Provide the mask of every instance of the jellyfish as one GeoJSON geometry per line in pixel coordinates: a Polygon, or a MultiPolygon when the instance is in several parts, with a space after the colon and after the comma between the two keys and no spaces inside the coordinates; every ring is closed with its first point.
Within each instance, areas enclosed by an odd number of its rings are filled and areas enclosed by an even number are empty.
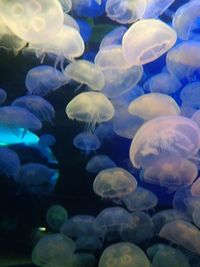
{"type": "Polygon", "coordinates": [[[196,109],[200,109],[200,96],[199,98],[200,90],[200,82],[194,82],[186,85],[181,91],[180,97],[183,102],[183,104],[190,106],[196,109]]]}
{"type": "Polygon", "coordinates": [[[124,35],[122,42],[122,49],[125,59],[131,64],[137,66],[143,65],[153,61],[157,59],[168,51],[175,44],[177,37],[175,31],[162,21],[155,19],[143,19],[133,24],[127,31],[124,35]]]}
{"type": "Polygon", "coordinates": [[[157,205],[158,201],[158,200],[155,194],[149,190],[142,187],[137,187],[133,192],[126,196],[121,199],[121,200],[127,208],[128,210],[132,212],[135,211],[147,211],[154,208],[157,205]]]}
{"type": "Polygon", "coordinates": [[[85,92],[78,95],[69,102],[66,108],[66,112],[68,117],[73,120],[74,119],[78,120],[79,121],[86,122],[91,124],[91,129],[97,123],[105,122],[111,120],[114,114],[114,109],[111,103],[103,94],[96,92],[85,92]]]}
{"type": "Polygon", "coordinates": [[[148,248],[146,252],[148,257],[152,262],[154,258],[157,253],[161,250],[166,250],[164,249],[169,247],[169,246],[165,244],[159,243],[157,243],[149,247],[148,248]]]}
{"type": "MultiPolygon", "coordinates": [[[[94,255],[89,253],[74,253],[72,258],[66,263],[65,264],[63,267],[94,267],[96,263],[96,259],[94,255]]],[[[55,267],[54,265],[50,267],[55,267]]]]}
{"type": "Polygon", "coordinates": [[[66,83],[68,82],[68,81],[61,72],[57,70],[51,66],[45,65],[41,65],[43,66],[37,66],[29,70],[29,71],[26,76],[26,80],[25,81],[26,87],[29,93],[35,95],[44,96],[51,92],[52,91],[56,91],[54,90],[58,89],[66,83]]]}
{"type": "MultiPolygon", "coordinates": [[[[188,105],[183,102],[181,106],[180,107],[181,112],[181,116],[187,117],[192,119],[193,114],[197,111],[196,109],[191,106],[188,105]]],[[[198,124],[197,120],[196,123],[198,124]]]]}
{"type": "Polygon", "coordinates": [[[64,18],[63,15],[63,11],[60,3],[56,0],[39,0],[31,1],[21,0],[7,1],[3,0],[0,4],[0,14],[2,19],[9,28],[20,38],[27,42],[36,43],[40,43],[49,41],[53,39],[56,34],[62,26],[64,18]]]}
{"type": "Polygon", "coordinates": [[[137,182],[136,180],[129,172],[122,168],[114,167],[116,168],[112,168],[106,169],[100,172],[96,177],[93,184],[93,189],[95,193],[103,198],[114,199],[120,199],[124,196],[128,195],[129,194],[135,190],[137,186],[137,182]]]}
{"type": "Polygon", "coordinates": [[[72,6],[72,1],[70,0],[59,0],[60,3],[63,9],[63,12],[66,13],[67,13],[71,10],[72,6]]]}
{"type": "Polygon", "coordinates": [[[52,146],[56,143],[56,139],[53,135],[49,134],[44,134],[40,136],[39,141],[39,146],[44,147],[42,148],[46,148],[52,146]]]}
{"type": "Polygon", "coordinates": [[[192,196],[196,197],[200,197],[200,177],[198,177],[193,183],[191,186],[191,192],[192,196]]]}
{"type": "Polygon", "coordinates": [[[39,96],[32,95],[30,96],[24,96],[17,98],[13,101],[11,105],[13,106],[25,108],[31,112],[33,114],[41,121],[46,121],[52,124],[53,124],[52,120],[55,116],[55,112],[54,108],[48,101],[43,98],[39,96]]]}
{"type": "Polygon", "coordinates": [[[73,17],[68,14],[64,14],[64,25],[69,26],[75,28],[79,33],[80,31],[80,30],[79,26],[77,22],[73,17]]]}
{"type": "Polygon", "coordinates": [[[97,266],[102,267],[108,267],[106,266],[113,267],[119,267],[117,266],[124,267],[150,267],[150,263],[149,263],[148,259],[142,249],[135,245],[131,243],[127,242],[122,242],[107,247],[103,252],[103,253],[100,258],[99,265],[97,266]]]}
{"type": "Polygon", "coordinates": [[[132,141],[129,154],[132,163],[134,167],[138,168],[142,167],[145,168],[155,163],[160,156],[165,155],[174,155],[186,158],[194,156],[198,151],[200,147],[200,130],[197,124],[191,120],[185,117],[177,116],[163,116],[151,120],[145,123],[137,132],[132,141]]]}
{"type": "Polygon", "coordinates": [[[6,175],[6,176],[16,178],[19,173],[21,166],[20,160],[19,157],[16,152],[9,148],[5,147],[0,147],[0,173],[6,175]]]}
{"type": "Polygon", "coordinates": [[[56,231],[59,231],[60,228],[65,221],[66,220],[68,219],[68,214],[66,210],[63,206],[57,204],[53,204],[48,210],[46,215],[46,219],[47,223],[50,227],[52,229],[56,231]]]}
{"type": "Polygon", "coordinates": [[[101,144],[99,138],[95,135],[93,133],[87,132],[82,132],[75,136],[75,137],[73,141],[74,146],[83,151],[85,151],[86,154],[88,154],[92,151],[94,151],[98,150],[101,144]]]}
{"type": "Polygon", "coordinates": [[[87,17],[91,18],[103,15],[105,10],[105,8],[106,0],[84,0],[86,1],[78,0],[73,0],[72,10],[76,15],[81,16],[87,17]]]}
{"type": "Polygon", "coordinates": [[[144,13],[143,18],[155,18],[159,16],[172,5],[175,0],[161,0],[163,1],[155,0],[147,0],[147,3],[146,8],[144,13]]]}
{"type": "Polygon", "coordinates": [[[168,223],[163,226],[159,234],[159,236],[170,241],[171,242],[181,246],[182,247],[190,251],[200,254],[200,232],[195,226],[188,222],[180,220],[176,220],[168,223]]]}
{"type": "Polygon", "coordinates": [[[2,105],[5,101],[7,97],[7,94],[5,90],[1,88],[0,89],[0,105],[2,105]]]}
{"type": "Polygon", "coordinates": [[[134,100],[129,104],[128,110],[131,115],[138,117],[146,121],[157,117],[170,115],[168,116],[179,115],[180,113],[180,109],[178,105],[172,97],[163,94],[157,93],[149,93],[151,94],[146,94],[141,96],[134,100]]]}
{"type": "Polygon", "coordinates": [[[31,130],[36,131],[42,128],[42,124],[40,120],[25,108],[10,106],[2,106],[4,107],[0,107],[0,127],[10,129],[12,129],[14,133],[16,129],[20,128],[24,128],[24,132],[27,130],[31,130]]]}
{"type": "Polygon", "coordinates": [[[178,37],[179,38],[183,40],[198,40],[199,42],[199,33],[195,31],[199,29],[200,3],[197,1],[191,1],[181,6],[177,9],[177,10],[173,18],[172,25],[172,26],[176,32],[178,37]]]}
{"type": "Polygon", "coordinates": [[[194,210],[192,214],[192,218],[195,225],[199,228],[200,228],[200,205],[197,205],[194,209],[194,210]]]}
{"type": "Polygon", "coordinates": [[[79,237],[78,237],[75,242],[76,247],[76,251],[90,252],[93,253],[97,251],[102,250],[103,245],[102,244],[102,243],[98,237],[94,235],[89,236],[87,235],[83,235],[79,237]]]}
{"type": "Polygon", "coordinates": [[[100,140],[102,144],[105,141],[109,141],[109,142],[114,138],[115,134],[113,130],[113,124],[111,119],[110,121],[104,122],[99,124],[96,128],[94,132],[94,133],[100,140]]]}
{"type": "Polygon", "coordinates": [[[106,155],[100,155],[100,154],[92,157],[87,164],[86,169],[88,172],[93,173],[98,173],[105,169],[112,168],[116,167],[116,165],[114,161],[109,157],[106,155]]]}

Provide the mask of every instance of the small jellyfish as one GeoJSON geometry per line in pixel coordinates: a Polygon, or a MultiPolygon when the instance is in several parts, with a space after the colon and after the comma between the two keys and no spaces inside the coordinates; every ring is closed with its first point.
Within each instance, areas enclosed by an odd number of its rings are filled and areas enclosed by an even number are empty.
{"type": "Polygon", "coordinates": [[[104,122],[99,124],[96,128],[94,132],[95,135],[98,136],[101,141],[102,144],[105,141],[109,141],[109,142],[114,138],[115,134],[113,130],[113,124],[111,120],[110,121],[104,122]]]}
{"type": "Polygon", "coordinates": [[[103,170],[105,169],[112,168],[116,167],[116,165],[114,161],[109,157],[106,155],[96,155],[92,157],[87,164],[86,169],[88,172],[93,173],[98,173],[103,170]]]}
{"type": "Polygon", "coordinates": [[[180,97],[183,102],[183,104],[193,107],[195,109],[200,109],[200,96],[199,98],[200,90],[200,82],[194,82],[186,85],[181,91],[180,97]]]}
{"type": "Polygon", "coordinates": [[[91,18],[103,15],[105,11],[105,8],[106,0],[83,0],[85,1],[79,0],[73,0],[72,11],[73,12],[77,15],[91,18]]]}
{"type": "Polygon", "coordinates": [[[159,16],[172,5],[175,0],[161,0],[163,1],[157,0],[147,0],[147,4],[143,18],[155,18],[159,16]]]}
{"type": "MultiPolygon", "coordinates": [[[[89,253],[74,253],[72,258],[66,263],[65,263],[63,267],[95,267],[96,265],[96,259],[94,255],[89,253]]],[[[55,265],[51,265],[53,266],[46,266],[49,267],[55,267],[55,265]]],[[[62,267],[61,265],[60,267],[62,267]]]]}
{"type": "Polygon", "coordinates": [[[192,120],[196,122],[199,127],[200,127],[200,109],[197,110],[192,114],[191,119],[192,120]]]}
{"type": "Polygon", "coordinates": [[[102,243],[98,237],[94,235],[88,236],[89,235],[84,235],[79,237],[78,237],[75,242],[76,247],[76,251],[89,252],[93,253],[94,252],[101,250],[103,246],[102,243]]]}
{"type": "Polygon", "coordinates": [[[192,196],[196,197],[200,197],[200,177],[198,177],[193,183],[191,186],[191,192],[192,196]]]}
{"type": "Polygon", "coordinates": [[[148,259],[142,249],[135,245],[131,243],[127,242],[122,242],[107,247],[103,252],[103,253],[100,258],[99,265],[97,266],[102,267],[119,267],[117,266],[124,267],[150,267],[150,263],[149,263],[148,259]]]}
{"type": "Polygon", "coordinates": [[[125,196],[129,194],[135,190],[137,186],[137,182],[135,178],[128,172],[124,169],[115,167],[115,168],[106,169],[100,172],[96,177],[93,184],[93,189],[95,193],[103,198],[114,199],[120,199],[125,196]]]}
{"type": "Polygon", "coordinates": [[[67,13],[71,10],[72,6],[72,0],[59,0],[60,3],[63,9],[63,12],[66,13],[67,13]]]}
{"type": "Polygon", "coordinates": [[[132,25],[127,31],[124,35],[122,42],[122,48],[125,59],[131,64],[137,66],[146,64],[153,61],[157,59],[168,51],[175,43],[177,38],[176,36],[176,32],[166,24],[160,20],[152,19],[145,19],[137,22],[132,25]]]}
{"type": "Polygon", "coordinates": [[[200,205],[197,205],[194,209],[194,210],[192,214],[192,218],[195,225],[199,228],[200,228],[200,205]]]}
{"type": "Polygon", "coordinates": [[[25,108],[31,112],[33,114],[41,121],[46,121],[52,124],[53,124],[52,120],[55,116],[55,112],[54,108],[48,101],[43,98],[39,96],[32,95],[30,96],[24,96],[17,98],[13,101],[11,105],[14,106],[25,108]]]}
{"type": "Polygon", "coordinates": [[[100,50],[106,47],[108,47],[114,45],[121,45],[122,43],[122,39],[124,34],[127,30],[127,28],[123,26],[120,26],[116,28],[107,34],[105,35],[100,44],[99,50],[100,48],[100,50]]]}
{"type": "Polygon", "coordinates": [[[7,94],[5,90],[1,88],[0,89],[0,105],[2,105],[5,101],[7,97],[7,94]]]}
{"type": "Polygon", "coordinates": [[[55,204],[49,208],[46,215],[46,219],[47,223],[50,227],[52,229],[56,231],[59,231],[60,228],[64,222],[68,218],[68,214],[64,207],[60,205],[56,204],[55,204]]]}
{"type": "Polygon", "coordinates": [[[148,257],[152,262],[154,258],[157,253],[161,250],[166,250],[164,249],[168,247],[169,246],[161,243],[157,243],[149,247],[148,248],[146,252],[148,257]]]}
{"type": "Polygon", "coordinates": [[[21,0],[7,1],[3,0],[0,4],[0,14],[3,20],[12,31],[19,37],[24,40],[28,42],[35,43],[39,43],[46,42],[54,38],[56,34],[62,26],[64,18],[62,8],[60,3],[56,0],[37,0],[33,1],[21,0]]]}
{"type": "Polygon", "coordinates": [[[94,151],[98,150],[101,144],[99,138],[95,135],[89,132],[82,132],[75,136],[75,137],[73,141],[74,146],[83,151],[85,151],[86,154],[88,154],[92,151],[94,151]]]}
{"type": "Polygon", "coordinates": [[[4,147],[0,147],[0,173],[5,175],[9,177],[13,177],[16,178],[19,173],[21,166],[20,160],[16,152],[12,150],[9,148],[4,147]]]}
{"type": "Polygon", "coordinates": [[[128,210],[132,212],[135,211],[146,211],[152,209],[157,205],[158,201],[158,200],[155,194],[149,190],[142,187],[137,187],[132,193],[122,198],[121,200],[127,208],[128,210]]]}
{"type": "Polygon", "coordinates": [[[44,134],[40,136],[39,142],[39,146],[44,147],[44,148],[52,146],[56,143],[56,139],[53,135],[49,134],[44,134]]]}

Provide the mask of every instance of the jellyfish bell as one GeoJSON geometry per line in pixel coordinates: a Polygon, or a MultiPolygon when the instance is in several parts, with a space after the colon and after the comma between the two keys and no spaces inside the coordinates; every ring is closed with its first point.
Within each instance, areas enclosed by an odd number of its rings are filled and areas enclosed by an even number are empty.
{"type": "Polygon", "coordinates": [[[200,82],[196,81],[198,82],[193,82],[189,83],[185,86],[183,88],[181,91],[180,96],[183,105],[187,105],[194,108],[195,109],[200,109],[200,96],[199,98],[200,90],[200,82]]]}
{"type": "Polygon", "coordinates": [[[98,150],[101,144],[99,138],[95,135],[93,133],[87,132],[82,132],[75,136],[75,137],[73,141],[74,146],[83,151],[87,154],[88,154],[92,151],[94,151],[98,150]]]}
{"type": "Polygon", "coordinates": [[[6,101],[7,95],[6,91],[4,89],[0,88],[0,105],[1,105],[6,101]]]}
{"type": "Polygon", "coordinates": [[[59,231],[61,226],[68,217],[68,214],[64,207],[60,205],[57,204],[53,204],[55,205],[50,206],[47,212],[46,216],[46,220],[51,229],[56,230],[54,231],[59,231]]]}
{"type": "Polygon", "coordinates": [[[147,0],[147,3],[146,8],[144,13],[143,18],[155,18],[159,16],[163,13],[172,5],[175,0],[165,0],[161,1],[157,0],[147,0]]]}
{"type": "Polygon", "coordinates": [[[86,169],[88,172],[93,173],[98,173],[103,170],[105,169],[112,168],[116,167],[116,165],[114,161],[109,157],[106,155],[100,155],[100,154],[92,157],[87,164],[86,169]]]}
{"type": "Polygon", "coordinates": [[[11,177],[16,178],[19,173],[21,166],[20,160],[19,157],[16,152],[9,148],[5,147],[0,147],[0,173],[7,176],[7,177],[11,177]]]}

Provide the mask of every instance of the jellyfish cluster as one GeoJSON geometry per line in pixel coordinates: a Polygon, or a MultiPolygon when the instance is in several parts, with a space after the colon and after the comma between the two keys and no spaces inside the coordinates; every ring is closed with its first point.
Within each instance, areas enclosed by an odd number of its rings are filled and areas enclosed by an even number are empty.
{"type": "MultiPolygon", "coordinates": [[[[0,0],[0,49],[14,56],[22,56],[36,64],[23,75],[25,92],[9,102],[6,89],[0,89],[0,173],[17,184],[19,189],[31,193],[53,192],[59,176],[59,163],[53,153],[51,147],[59,142],[54,135],[45,132],[45,125],[55,129],[59,120],[58,110],[59,102],[55,107],[47,97],[52,94],[60,94],[60,88],[65,88],[64,94],[68,95],[69,89],[74,91],[64,109],[66,125],[76,125],[79,132],[75,131],[71,144],[76,152],[80,152],[82,158],[87,162],[84,170],[92,181],[93,196],[107,206],[94,214],[68,214],[67,205],[55,203],[46,211],[46,232],[38,241],[32,249],[32,261],[36,266],[50,267],[200,267],[200,73],[200,4],[199,0],[48,0],[0,0]],[[17,150],[16,146],[31,147],[47,159],[45,164],[33,159],[24,161],[24,155],[17,150]]],[[[73,160],[66,150],[66,159],[73,160]]]]}

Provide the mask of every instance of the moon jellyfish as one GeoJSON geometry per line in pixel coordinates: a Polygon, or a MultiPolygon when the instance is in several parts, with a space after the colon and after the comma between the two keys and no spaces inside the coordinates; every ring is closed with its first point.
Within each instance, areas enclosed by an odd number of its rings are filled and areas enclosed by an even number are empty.
{"type": "Polygon", "coordinates": [[[107,0],[106,5],[106,12],[108,17],[112,20],[116,21],[121,24],[126,24],[135,22],[136,20],[141,19],[145,11],[146,6],[147,4],[147,0],[131,0],[133,1],[125,0],[107,0]]]}
{"type": "Polygon", "coordinates": [[[26,96],[20,97],[16,99],[12,102],[12,106],[15,106],[25,108],[31,112],[33,114],[41,121],[46,121],[52,124],[53,124],[52,120],[55,116],[55,112],[54,108],[48,101],[43,98],[39,96],[32,95],[30,96],[26,96]]]}
{"type": "Polygon", "coordinates": [[[56,143],[56,139],[53,135],[49,134],[44,134],[40,136],[39,141],[39,146],[47,148],[45,147],[48,147],[52,146],[56,143]]]}
{"type": "Polygon", "coordinates": [[[104,122],[99,124],[96,128],[94,132],[96,136],[98,136],[101,141],[102,144],[105,141],[109,141],[113,139],[115,135],[113,129],[113,124],[111,120],[110,121],[104,122]]]}
{"type": "Polygon", "coordinates": [[[20,170],[21,166],[20,160],[16,152],[15,152],[9,148],[4,147],[0,147],[0,173],[5,175],[9,177],[17,177],[18,174],[20,170]]]}
{"type": "Polygon", "coordinates": [[[26,86],[27,89],[29,93],[35,95],[44,96],[51,92],[52,91],[54,91],[62,86],[66,83],[68,82],[68,81],[64,75],[53,67],[51,66],[44,65],[40,66],[37,66],[33,68],[27,73],[25,82],[26,86]]]}
{"type": "Polygon", "coordinates": [[[200,205],[197,205],[194,209],[194,210],[192,214],[192,218],[195,225],[199,228],[200,228],[200,205]]]}
{"type": "Polygon", "coordinates": [[[196,109],[200,109],[200,96],[199,98],[200,90],[200,82],[194,82],[186,85],[181,91],[180,97],[183,102],[183,103],[196,109]]]}
{"type": "Polygon", "coordinates": [[[146,94],[141,96],[134,100],[129,104],[128,110],[131,115],[135,116],[147,121],[157,117],[170,115],[179,115],[180,113],[180,108],[172,97],[163,94],[157,93],[149,93],[151,94],[146,94]]]}
{"type": "Polygon", "coordinates": [[[105,6],[106,0],[87,0],[81,1],[83,0],[73,0],[72,10],[76,15],[81,16],[92,18],[103,15],[105,11],[105,6]]]}
{"type": "Polygon", "coordinates": [[[165,248],[169,247],[168,245],[160,243],[157,243],[149,247],[148,248],[146,251],[148,257],[152,262],[154,258],[157,253],[161,250],[165,250],[165,248]]]}
{"type": "Polygon", "coordinates": [[[12,31],[19,37],[24,40],[28,42],[35,43],[39,43],[46,42],[52,39],[61,28],[64,20],[62,8],[58,0],[39,0],[31,1],[21,0],[7,1],[3,0],[0,4],[0,14],[3,20],[12,31]]]}
{"type": "Polygon", "coordinates": [[[172,5],[173,2],[175,2],[175,0],[161,0],[163,1],[157,0],[147,0],[147,4],[143,18],[155,18],[159,16],[166,10],[167,10],[170,5],[172,5]]]}
{"type": "Polygon", "coordinates": [[[73,254],[75,250],[75,245],[73,241],[69,238],[61,234],[49,234],[42,237],[33,249],[32,254],[32,260],[34,264],[41,266],[46,266],[46,264],[54,264],[54,266],[65,266],[68,261],[73,257],[73,254]]]}
{"type": "Polygon", "coordinates": [[[102,249],[103,246],[102,243],[97,236],[93,235],[91,236],[83,235],[76,239],[75,243],[76,247],[76,251],[79,251],[94,252],[102,249]]]}
{"type": "Polygon", "coordinates": [[[186,79],[190,81],[196,80],[196,75],[199,70],[200,66],[200,44],[199,42],[191,41],[185,41],[177,45],[167,53],[166,62],[167,69],[170,74],[180,80],[182,79],[186,79]]]}
{"type": "Polygon", "coordinates": [[[200,40],[199,37],[199,33],[194,31],[199,29],[200,4],[199,1],[191,1],[179,7],[174,16],[173,20],[172,25],[177,34],[178,37],[183,40],[200,40]]]}
{"type": "Polygon", "coordinates": [[[79,121],[90,123],[90,124],[94,125],[97,123],[108,121],[113,117],[114,113],[114,109],[111,103],[103,94],[95,92],[85,92],[78,95],[69,102],[66,108],[66,112],[68,117],[73,120],[75,119],[79,121]]]}
{"type": "Polygon", "coordinates": [[[137,186],[137,182],[135,178],[128,172],[124,169],[115,167],[115,168],[106,169],[100,172],[96,177],[93,184],[93,189],[95,193],[103,198],[114,199],[120,199],[124,196],[125,196],[129,194],[135,190],[137,186]]]}
{"type": "Polygon", "coordinates": [[[191,192],[192,196],[196,197],[200,197],[200,177],[198,177],[193,183],[191,186],[191,192]]]}
{"type": "Polygon", "coordinates": [[[135,212],[131,214],[132,216],[132,224],[126,229],[120,233],[120,236],[123,241],[130,242],[135,244],[139,244],[145,241],[150,240],[153,236],[154,238],[154,226],[151,217],[147,214],[143,212],[135,212]]]}
{"type": "Polygon", "coordinates": [[[81,150],[86,152],[86,154],[87,154],[92,151],[98,150],[101,144],[98,137],[95,135],[89,132],[82,132],[75,136],[75,137],[73,141],[74,146],[81,150]]]}
{"type": "Polygon", "coordinates": [[[63,206],[56,204],[52,206],[48,209],[46,216],[46,219],[47,223],[50,227],[52,229],[56,231],[59,231],[60,228],[65,221],[68,217],[68,214],[66,210],[63,206]]]}
{"type": "Polygon", "coordinates": [[[72,6],[72,1],[70,0],[59,0],[60,3],[63,9],[63,12],[66,13],[67,13],[71,10],[72,6]]]}
{"type": "Polygon", "coordinates": [[[176,220],[168,223],[163,226],[159,234],[159,236],[170,241],[171,242],[181,246],[182,247],[190,251],[200,254],[200,231],[194,226],[190,223],[185,221],[180,220],[176,220]]]}
{"type": "Polygon", "coordinates": [[[125,59],[131,64],[137,66],[146,64],[153,61],[157,59],[168,51],[175,43],[177,38],[176,36],[176,32],[166,24],[160,20],[152,19],[147,19],[145,20],[141,20],[133,24],[127,31],[124,35],[122,42],[122,48],[125,59]]]}
{"type": "MultiPolygon", "coordinates": [[[[89,253],[74,253],[72,258],[66,263],[65,264],[63,267],[94,267],[96,263],[96,259],[95,256],[89,253]]],[[[53,265],[49,267],[55,267],[54,265],[53,265]]],[[[48,267],[50,266],[46,266],[48,267]]],[[[60,267],[62,267],[61,265],[60,267]]]]}
{"type": "Polygon", "coordinates": [[[108,267],[106,266],[113,267],[119,267],[117,266],[124,267],[150,267],[150,265],[148,259],[143,251],[137,246],[131,243],[126,242],[122,242],[107,247],[103,252],[103,253],[100,258],[99,265],[97,266],[102,267],[108,267]]]}
{"type": "Polygon", "coordinates": [[[78,24],[74,18],[68,14],[64,14],[64,25],[69,26],[75,28],[79,33],[80,31],[80,29],[78,24]]]}
{"type": "Polygon", "coordinates": [[[134,167],[138,168],[142,167],[144,168],[149,166],[153,164],[163,155],[170,156],[174,155],[182,157],[189,157],[196,154],[200,147],[200,130],[197,124],[191,120],[185,117],[177,116],[163,116],[151,120],[145,123],[137,132],[132,141],[129,154],[130,155],[130,159],[134,167]]]}
{"type": "Polygon", "coordinates": [[[42,124],[41,121],[25,108],[10,106],[2,106],[4,107],[0,107],[0,127],[9,129],[13,129],[14,132],[16,130],[14,129],[23,128],[25,129],[23,130],[27,130],[29,129],[35,131],[33,130],[38,130],[42,128],[42,124]]]}
{"type": "Polygon", "coordinates": [[[86,169],[88,172],[93,173],[98,173],[104,170],[105,169],[112,168],[116,167],[116,165],[114,161],[109,157],[105,155],[96,155],[92,157],[87,164],[86,169]]]}
{"type": "Polygon", "coordinates": [[[7,94],[5,90],[1,88],[0,89],[0,105],[2,105],[5,101],[7,97],[7,94]]]}
{"type": "Polygon", "coordinates": [[[195,121],[200,128],[200,109],[199,109],[193,113],[191,117],[191,120],[195,121]]]}
{"type": "Polygon", "coordinates": [[[142,187],[137,187],[133,192],[126,196],[121,199],[121,200],[129,211],[133,212],[134,211],[146,211],[152,209],[157,205],[158,201],[158,200],[155,194],[149,190],[142,187]]]}

